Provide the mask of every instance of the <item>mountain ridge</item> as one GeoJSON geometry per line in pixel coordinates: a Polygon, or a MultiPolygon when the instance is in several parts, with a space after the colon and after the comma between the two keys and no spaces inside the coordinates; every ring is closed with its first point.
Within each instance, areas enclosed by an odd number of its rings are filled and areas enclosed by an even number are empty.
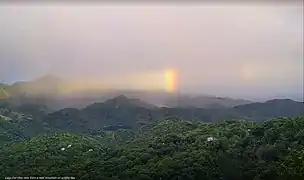
{"type": "Polygon", "coordinates": [[[78,89],[78,91],[73,91],[71,88],[78,85],[73,84],[71,81],[63,79],[53,75],[47,75],[35,79],[31,81],[22,81],[14,83],[10,85],[3,85],[8,96],[4,96],[0,89],[1,101],[5,100],[17,104],[46,104],[50,109],[59,110],[63,108],[84,108],[94,103],[105,102],[110,99],[122,95],[132,98],[136,105],[135,101],[140,104],[147,107],[155,108],[154,106],[158,107],[181,108],[196,108],[219,109],[230,108],[253,103],[252,101],[241,99],[235,99],[228,97],[219,97],[210,95],[190,94],[169,93],[162,91],[125,90],[121,89],[86,89],[85,85],[82,85],[82,89],[78,89]]]}
{"type": "Polygon", "coordinates": [[[193,121],[208,122],[217,122],[223,120],[228,120],[239,119],[250,120],[260,122],[264,121],[267,119],[276,118],[285,116],[289,117],[304,116],[304,104],[296,101],[291,101],[292,106],[290,106],[290,102],[284,106],[285,100],[276,100],[272,106],[268,106],[267,102],[261,103],[253,103],[231,108],[217,109],[191,108],[148,108],[141,105],[143,104],[134,104],[133,99],[123,96],[119,96],[102,103],[94,103],[82,109],[78,109],[68,108],[57,111],[46,116],[47,123],[51,125],[54,122],[61,124],[61,128],[82,124],[84,128],[97,130],[106,126],[115,126],[119,125],[137,128],[142,123],[163,119],[167,117],[176,117],[186,119],[193,121]],[[117,100],[123,100],[124,105],[118,106],[117,104],[117,100]]]}
{"type": "Polygon", "coordinates": [[[171,93],[163,91],[126,90],[122,89],[98,89],[91,87],[86,88],[86,84],[76,83],[58,77],[53,75],[46,75],[30,81],[22,81],[16,82],[10,85],[4,85],[5,89],[9,96],[10,97],[5,97],[10,101],[18,103],[31,103],[40,102],[47,103],[54,109],[69,108],[67,107],[76,108],[83,108],[95,102],[104,102],[111,98],[123,95],[136,99],[149,103],[145,106],[151,106],[184,107],[216,108],[223,108],[250,103],[252,101],[238,99],[215,97],[217,96],[197,95],[185,94],[171,93]]]}

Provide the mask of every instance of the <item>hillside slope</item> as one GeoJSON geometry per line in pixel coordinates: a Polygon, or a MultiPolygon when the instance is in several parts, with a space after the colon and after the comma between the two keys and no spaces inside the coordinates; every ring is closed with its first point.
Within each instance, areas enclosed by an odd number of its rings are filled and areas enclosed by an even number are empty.
{"type": "Polygon", "coordinates": [[[43,119],[45,123],[49,124],[50,127],[60,130],[67,130],[70,132],[93,132],[98,131],[108,126],[117,127],[133,128],[137,129],[140,125],[149,121],[154,121],[168,117],[176,117],[190,120],[191,121],[206,122],[210,123],[225,120],[241,119],[257,121],[264,121],[268,119],[280,117],[289,117],[304,116],[304,104],[302,103],[289,100],[275,100],[270,102],[260,103],[256,103],[240,106],[234,108],[216,109],[190,108],[156,108],[152,106],[148,106],[140,101],[131,99],[124,96],[119,96],[109,100],[104,103],[95,103],[81,110],[71,108],[63,109],[59,111],[48,114],[43,119]]]}
{"type": "Polygon", "coordinates": [[[189,108],[207,108],[212,109],[219,108],[228,108],[243,105],[252,103],[251,101],[240,99],[225,98],[212,96],[199,96],[191,97],[183,95],[179,96],[174,99],[168,99],[165,103],[166,106],[170,107],[189,108]]]}
{"type": "Polygon", "coordinates": [[[263,119],[261,120],[276,117],[281,117],[300,116],[304,114],[304,104],[303,102],[299,102],[288,99],[276,99],[261,103],[253,103],[245,105],[235,107],[234,110],[235,110],[241,115],[242,115],[246,117],[251,117],[256,120],[263,119]]]}
{"type": "Polygon", "coordinates": [[[67,132],[91,135],[98,134],[102,131],[111,131],[120,129],[131,130],[133,131],[145,124],[170,117],[186,119],[191,122],[198,122],[213,123],[225,120],[230,120],[241,119],[259,122],[274,118],[283,117],[291,117],[304,116],[303,103],[287,100],[275,100],[263,103],[257,103],[240,106],[234,108],[216,109],[188,108],[156,108],[152,107],[146,108],[146,104],[141,101],[119,96],[115,98],[111,99],[104,103],[95,103],[83,109],[67,108],[53,112],[49,112],[49,109],[42,105],[35,104],[31,104],[16,106],[11,106],[9,102],[0,104],[0,111],[1,119],[0,123],[1,127],[0,134],[5,144],[11,142],[27,139],[40,134],[60,132],[67,132]]]}

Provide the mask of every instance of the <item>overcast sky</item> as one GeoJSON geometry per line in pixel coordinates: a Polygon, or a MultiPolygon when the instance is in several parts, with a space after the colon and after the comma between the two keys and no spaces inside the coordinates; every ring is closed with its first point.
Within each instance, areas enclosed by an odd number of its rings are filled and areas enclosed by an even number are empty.
{"type": "Polygon", "coordinates": [[[178,5],[170,4],[147,4],[111,5],[107,4],[67,5],[60,4],[46,5],[7,5],[0,5],[0,81],[10,83],[15,81],[32,79],[47,74],[53,74],[65,78],[81,78],[110,79],[115,76],[117,81],[124,81],[124,77],[136,74],[143,75],[152,72],[162,73],[168,68],[176,70],[178,77],[179,90],[184,92],[207,93],[217,95],[254,98],[278,96],[303,97],[303,8],[301,4],[245,4],[220,4],[214,5],[208,4],[178,5]]]}

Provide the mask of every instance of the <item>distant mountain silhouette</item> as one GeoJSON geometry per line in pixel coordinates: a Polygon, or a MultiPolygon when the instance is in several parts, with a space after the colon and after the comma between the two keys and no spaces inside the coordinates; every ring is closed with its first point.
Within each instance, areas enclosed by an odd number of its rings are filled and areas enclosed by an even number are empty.
{"type": "MultiPolygon", "coordinates": [[[[0,84],[0,95],[2,98],[0,101],[5,97],[7,101],[17,105],[24,104],[34,104],[47,105],[50,109],[59,110],[65,108],[84,108],[97,102],[104,102],[108,104],[111,103],[119,106],[127,103],[146,108],[166,107],[173,108],[194,108],[217,109],[224,109],[236,107],[235,111],[238,111],[238,109],[246,111],[246,106],[242,108],[241,105],[248,105],[255,107],[255,105],[249,105],[253,102],[242,99],[234,99],[226,97],[221,97],[202,95],[183,94],[163,92],[164,91],[152,91],[113,89],[87,89],[83,88],[80,92],[71,89],[71,82],[52,75],[47,75],[30,81],[18,82],[11,85],[0,84]],[[1,86],[5,87],[5,91],[9,96],[4,96],[4,95],[3,90],[1,93],[1,86]]],[[[272,105],[268,103],[268,104],[264,106],[272,105]]]]}
{"type": "Polygon", "coordinates": [[[297,116],[304,115],[304,104],[303,102],[299,102],[288,99],[276,99],[268,101],[267,101],[263,103],[253,103],[245,105],[235,107],[234,109],[238,111],[240,115],[241,114],[257,118],[263,117],[263,118],[289,116],[297,116]]]}
{"type": "Polygon", "coordinates": [[[47,83],[45,82],[53,84],[61,83],[65,82],[64,80],[56,76],[49,74],[44,76],[43,76],[33,80],[34,81],[29,81],[33,83],[33,82],[36,83],[47,83]]]}
{"type": "Polygon", "coordinates": [[[14,84],[6,86],[7,91],[13,98],[28,97],[34,98],[38,97],[47,96],[45,97],[57,95],[63,87],[65,83],[65,81],[55,76],[49,75],[32,80],[32,81],[15,82],[14,84]]]}
{"type": "Polygon", "coordinates": [[[86,131],[86,129],[90,129],[90,131],[97,131],[107,126],[132,127],[134,128],[139,126],[143,122],[158,120],[167,117],[176,117],[194,121],[211,122],[226,120],[242,119],[256,121],[264,121],[268,119],[280,117],[285,117],[304,116],[304,105],[303,103],[290,100],[280,99],[273,100],[262,103],[253,103],[232,108],[213,109],[195,108],[194,107],[188,108],[151,108],[141,101],[137,99],[135,100],[122,95],[114,98],[110,99],[103,103],[94,103],[81,110],[70,108],[64,109],[47,115],[45,119],[47,123],[53,128],[79,132],[86,131]]]}
{"type": "Polygon", "coordinates": [[[240,99],[225,98],[212,96],[201,96],[193,97],[183,96],[179,96],[181,97],[177,97],[175,100],[171,98],[164,104],[169,107],[187,107],[206,108],[226,108],[233,107],[246,104],[252,103],[251,101],[240,99]]]}
{"type": "MultiPolygon", "coordinates": [[[[71,107],[72,108],[83,108],[95,102],[104,102],[115,97],[123,95],[117,99],[123,104],[123,101],[127,99],[122,97],[124,96],[129,97],[128,101],[132,100],[131,104],[138,105],[148,108],[155,108],[155,106],[177,107],[186,108],[192,107],[203,108],[224,108],[251,103],[250,101],[244,100],[237,100],[229,98],[224,98],[208,96],[192,96],[174,93],[170,93],[162,91],[152,91],[108,89],[91,89],[89,88],[85,89],[85,84],[81,90],[73,90],[74,85],[73,82],[67,81],[53,75],[47,75],[30,81],[18,82],[11,85],[0,85],[4,87],[10,98],[10,101],[16,104],[44,104],[53,109],[59,109],[71,107]]],[[[111,99],[108,103],[112,101],[111,99]]]]}

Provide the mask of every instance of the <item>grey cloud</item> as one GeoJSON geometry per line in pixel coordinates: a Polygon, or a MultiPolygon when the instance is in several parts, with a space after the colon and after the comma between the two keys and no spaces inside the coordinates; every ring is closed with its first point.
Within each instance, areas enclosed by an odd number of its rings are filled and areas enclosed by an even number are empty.
{"type": "Polygon", "coordinates": [[[104,5],[92,7],[88,6],[36,6],[4,6],[0,7],[0,22],[1,26],[0,39],[0,47],[6,47],[0,51],[0,74],[4,81],[33,78],[47,73],[51,73],[66,77],[92,76],[105,78],[116,75],[124,76],[131,73],[138,73],[169,68],[174,68],[179,70],[180,89],[186,91],[216,92],[220,94],[233,95],[242,94],[247,95],[255,92],[245,93],[246,89],[255,88],[262,93],[264,88],[266,94],[296,91],[299,95],[303,90],[302,84],[303,74],[303,7],[296,5],[271,5],[267,6],[249,5],[180,6],[134,5],[117,6],[104,5]],[[244,79],[244,70],[248,73],[254,73],[255,79],[244,79]],[[13,71],[7,71],[7,68],[12,69],[22,69],[18,73],[13,71]],[[276,88],[280,86],[280,91],[276,88]]]}

